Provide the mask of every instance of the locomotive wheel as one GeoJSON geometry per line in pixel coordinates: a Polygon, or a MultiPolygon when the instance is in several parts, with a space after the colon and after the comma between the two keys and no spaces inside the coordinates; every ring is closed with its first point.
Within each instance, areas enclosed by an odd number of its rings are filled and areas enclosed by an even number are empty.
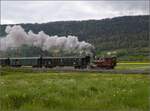
{"type": "Polygon", "coordinates": [[[42,68],[42,66],[36,65],[31,66],[34,68],[42,68]]]}
{"type": "Polygon", "coordinates": [[[55,66],[47,66],[46,64],[45,68],[53,68],[55,66]]]}
{"type": "Polygon", "coordinates": [[[16,67],[17,68],[22,66],[20,65],[11,65],[11,67],[16,67]]]}
{"type": "Polygon", "coordinates": [[[81,66],[81,69],[83,69],[87,68],[87,66],[81,66]]]}
{"type": "Polygon", "coordinates": [[[81,66],[74,66],[75,69],[81,69],[81,66]]]}

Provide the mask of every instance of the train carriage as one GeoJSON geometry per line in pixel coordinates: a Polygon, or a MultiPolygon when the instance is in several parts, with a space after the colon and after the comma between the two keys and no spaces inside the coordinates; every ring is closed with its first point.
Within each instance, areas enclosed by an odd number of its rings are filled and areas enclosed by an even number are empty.
{"type": "Polygon", "coordinates": [[[90,61],[90,57],[86,56],[87,57],[26,57],[16,58],[18,57],[14,58],[1,58],[0,60],[0,64],[2,67],[5,66],[18,67],[25,66],[40,67],[52,68],[58,66],[69,66],[77,68],[86,68],[87,66],[88,64],[89,66],[90,61]]]}
{"type": "Polygon", "coordinates": [[[16,58],[0,58],[0,64],[2,67],[7,66],[15,67],[28,66],[37,67],[41,67],[42,64],[40,58],[38,57],[23,57],[19,58],[15,57],[16,58]]]}
{"type": "Polygon", "coordinates": [[[10,64],[10,59],[8,58],[0,58],[0,65],[3,67],[9,66],[10,64]]]}
{"type": "Polygon", "coordinates": [[[89,63],[90,63],[90,59],[87,57],[44,57],[43,59],[43,63],[45,67],[50,67],[50,68],[58,66],[71,66],[77,68],[86,68],[89,63]]]}

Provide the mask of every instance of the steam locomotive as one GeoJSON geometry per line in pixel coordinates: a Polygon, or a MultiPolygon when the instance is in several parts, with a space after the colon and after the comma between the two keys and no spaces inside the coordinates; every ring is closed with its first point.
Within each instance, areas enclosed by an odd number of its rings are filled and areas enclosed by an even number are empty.
{"type": "Polygon", "coordinates": [[[40,68],[44,67],[49,68],[53,68],[57,66],[63,67],[64,66],[70,66],[75,68],[76,69],[82,69],[87,68],[88,65],[91,68],[100,68],[113,69],[116,65],[116,57],[103,58],[93,59],[92,61],[90,56],[78,57],[44,57],[40,56],[42,57],[29,57],[13,58],[0,58],[0,66],[2,67],[6,67],[8,66],[13,67],[30,66],[40,68]]]}

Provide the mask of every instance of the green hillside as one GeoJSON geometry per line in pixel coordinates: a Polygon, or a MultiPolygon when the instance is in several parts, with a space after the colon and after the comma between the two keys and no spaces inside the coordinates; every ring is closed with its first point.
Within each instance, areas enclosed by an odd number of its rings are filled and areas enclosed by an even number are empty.
{"type": "MultiPolygon", "coordinates": [[[[110,19],[95,20],[79,21],[67,21],[53,22],[38,24],[18,24],[20,25],[27,31],[31,30],[36,33],[37,33],[42,30],[47,34],[50,35],[57,35],[62,36],[71,35],[75,35],[79,37],[79,40],[84,40],[91,43],[95,46],[97,55],[101,55],[102,56],[106,55],[107,52],[111,51],[115,52],[119,59],[124,60],[145,60],[149,59],[149,15],[144,15],[146,16],[128,16],[118,17],[110,19]]],[[[6,25],[1,25],[0,28],[0,36],[5,36],[5,29],[6,25]]]]}

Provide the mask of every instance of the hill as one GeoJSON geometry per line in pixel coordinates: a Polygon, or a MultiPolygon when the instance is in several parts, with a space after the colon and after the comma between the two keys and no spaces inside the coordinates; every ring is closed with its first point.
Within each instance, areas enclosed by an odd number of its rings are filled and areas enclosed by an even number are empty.
{"type": "MultiPolygon", "coordinates": [[[[38,24],[18,24],[20,25],[27,31],[31,30],[36,33],[37,33],[42,30],[47,34],[50,35],[57,35],[62,36],[71,35],[75,35],[79,37],[79,40],[84,40],[91,43],[95,46],[97,55],[102,55],[100,56],[106,55],[107,52],[117,52],[117,57],[118,55],[119,59],[126,60],[147,60],[149,57],[149,15],[145,15],[141,16],[128,16],[118,17],[110,19],[95,20],[79,21],[65,21],[53,22],[38,24]]],[[[1,25],[0,28],[0,36],[4,36],[6,35],[5,30],[6,25],[1,25]]]]}

